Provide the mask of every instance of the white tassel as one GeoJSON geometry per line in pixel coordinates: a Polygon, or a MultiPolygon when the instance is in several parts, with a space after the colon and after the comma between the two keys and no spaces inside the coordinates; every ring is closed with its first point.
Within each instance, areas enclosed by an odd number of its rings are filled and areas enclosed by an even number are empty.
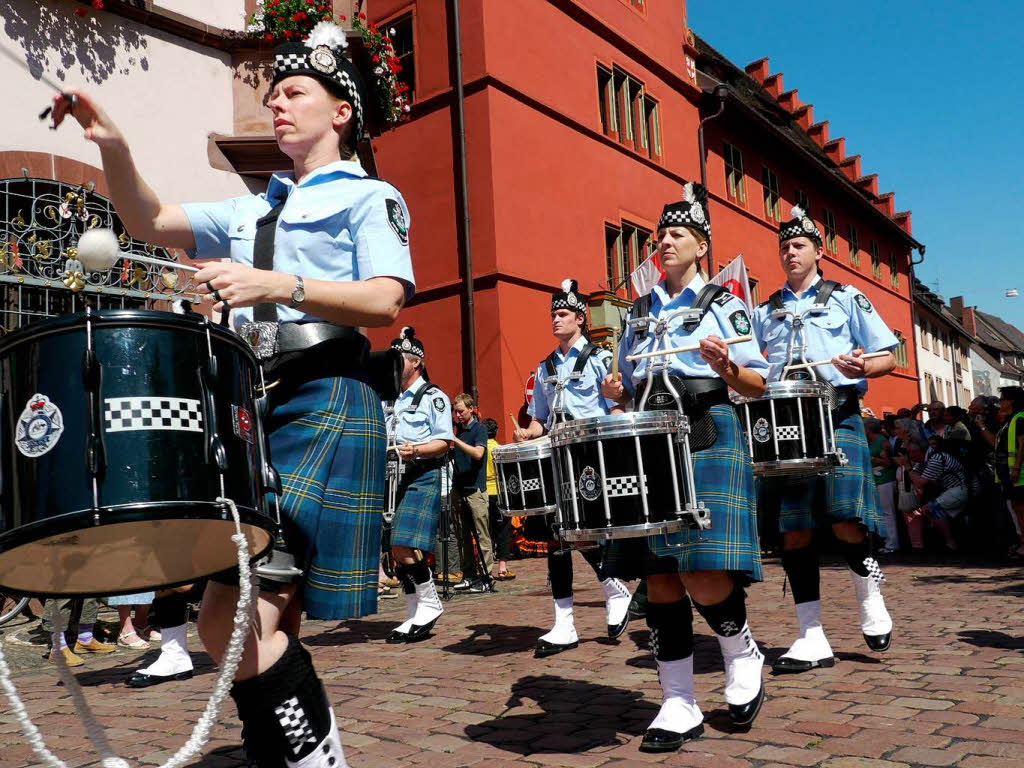
{"type": "Polygon", "coordinates": [[[411,338],[414,334],[414,328],[410,326],[406,326],[402,328],[399,338],[411,338]]]}
{"type": "Polygon", "coordinates": [[[691,203],[695,202],[695,198],[694,187],[692,182],[688,182],[684,185],[683,192],[683,198],[686,203],[691,203]]]}
{"type": "Polygon", "coordinates": [[[561,282],[561,287],[563,292],[567,293],[572,290],[573,279],[566,279],[561,282]]]}
{"type": "Polygon", "coordinates": [[[346,32],[339,25],[326,21],[321,21],[313,27],[307,39],[306,44],[309,48],[315,48],[319,46],[326,46],[330,48],[339,48],[344,49],[348,47],[346,32]]]}
{"type": "Polygon", "coordinates": [[[794,219],[802,219],[806,215],[804,210],[800,206],[796,205],[792,207],[790,215],[794,219]]]}

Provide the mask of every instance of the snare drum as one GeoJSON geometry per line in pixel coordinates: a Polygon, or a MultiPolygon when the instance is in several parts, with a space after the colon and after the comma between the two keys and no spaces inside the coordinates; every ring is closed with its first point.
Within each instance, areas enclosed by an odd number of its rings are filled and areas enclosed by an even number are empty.
{"type": "Polygon", "coordinates": [[[761,398],[749,398],[731,394],[732,401],[736,404],[742,427],[752,457],[754,474],[760,476],[810,475],[827,472],[840,464],[840,457],[836,447],[829,397],[829,384],[815,381],[775,381],[767,384],[764,394],[761,398]]]}
{"type": "Polygon", "coordinates": [[[521,516],[553,515],[557,507],[555,475],[552,457],[552,445],[549,437],[545,436],[532,440],[500,446],[494,449],[492,455],[498,492],[498,508],[506,517],[521,516]]]}
{"type": "Polygon", "coordinates": [[[264,490],[269,484],[259,411],[254,400],[257,366],[250,349],[235,335],[200,316],[141,310],[105,310],[37,322],[0,340],[0,585],[14,592],[41,595],[114,595],[191,582],[237,564],[232,516],[217,497],[234,500],[253,558],[269,550],[276,526],[265,512],[264,490]]]}
{"type": "Polygon", "coordinates": [[[550,435],[560,482],[558,523],[562,537],[574,541],[639,537],[672,532],[691,527],[707,528],[711,522],[707,509],[697,502],[693,481],[693,465],[688,443],[689,426],[686,417],[675,411],[614,414],[571,421],[557,425],[550,435]]]}

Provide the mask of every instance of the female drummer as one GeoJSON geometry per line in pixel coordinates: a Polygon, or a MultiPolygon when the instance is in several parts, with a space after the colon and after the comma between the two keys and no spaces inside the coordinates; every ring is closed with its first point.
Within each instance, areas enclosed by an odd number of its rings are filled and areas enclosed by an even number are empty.
{"type": "MultiPolygon", "coordinates": [[[[244,727],[243,743],[251,762],[259,766],[346,766],[331,707],[306,651],[296,638],[301,610],[314,619],[342,619],[374,613],[384,491],[385,434],[380,400],[369,385],[363,364],[368,344],[354,328],[391,325],[414,288],[409,250],[408,213],[399,193],[389,183],[367,178],[355,155],[368,98],[357,69],[344,57],[345,33],[327,21],[314,28],[306,43],[286,43],[276,48],[270,103],[277,144],[293,163],[293,172],[273,175],[265,192],[216,203],[164,205],[138,174],[124,136],[92,99],[78,92],[54,100],[55,125],[70,111],[100,149],[111,196],[122,222],[134,237],[164,246],[191,249],[198,259],[231,259],[230,263],[212,262],[195,276],[222,313],[232,309],[236,327],[257,317],[263,330],[276,327],[277,351],[299,356],[299,364],[288,364],[273,391],[268,428],[272,457],[285,485],[279,506],[290,529],[286,544],[305,573],[300,585],[262,579],[253,633],[249,636],[232,691],[244,727]],[[273,260],[253,267],[256,241],[269,245],[273,260]],[[303,340],[331,338],[303,354],[303,340]]],[[[219,662],[225,653],[238,594],[237,575],[208,583],[200,616],[200,634],[207,651],[219,662]]]]}
{"type": "Polygon", "coordinates": [[[725,696],[733,722],[740,726],[752,723],[763,701],[762,656],[747,624],[744,587],[762,578],[752,468],[737,416],[727,396],[727,385],[743,395],[757,397],[763,393],[768,366],[753,340],[727,345],[724,340],[749,335],[750,325],[746,304],[717,286],[708,286],[698,272],[699,259],[707,252],[711,229],[704,187],[687,183],[683,201],[666,204],[657,225],[658,253],[666,278],[632,306],[620,348],[621,378],[605,377],[601,391],[622,404],[632,395],[647,406],[673,399],[644,394],[651,358],[631,363],[626,356],[652,350],[655,333],[654,324],[635,330],[628,321],[647,316],[667,322],[667,348],[699,343],[699,350],[662,358],[682,399],[692,426],[690,445],[695,451],[693,473],[698,498],[710,511],[711,529],[650,537],[647,541],[648,622],[663,694],[662,707],[645,734],[640,749],[646,752],[672,751],[703,733],[703,716],[694,696],[692,602],[718,637],[726,669],[725,696]],[[690,308],[688,315],[671,315],[690,308]]]}

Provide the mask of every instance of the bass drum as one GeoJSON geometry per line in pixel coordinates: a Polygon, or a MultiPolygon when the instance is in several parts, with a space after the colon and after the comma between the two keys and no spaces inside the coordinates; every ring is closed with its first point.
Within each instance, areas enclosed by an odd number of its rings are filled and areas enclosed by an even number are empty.
{"type": "Polygon", "coordinates": [[[199,316],[143,310],[104,310],[38,322],[5,337],[0,344],[0,587],[24,594],[98,596],[138,592],[190,582],[236,565],[233,519],[219,496],[235,501],[253,559],[269,550],[276,527],[265,511],[266,460],[260,418],[254,402],[257,368],[254,356],[237,336],[199,316]]]}

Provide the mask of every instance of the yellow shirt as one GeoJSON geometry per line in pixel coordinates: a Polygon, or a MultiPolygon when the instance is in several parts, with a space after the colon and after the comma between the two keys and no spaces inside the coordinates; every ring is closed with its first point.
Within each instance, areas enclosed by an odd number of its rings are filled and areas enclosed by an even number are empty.
{"type": "Polygon", "coordinates": [[[500,446],[495,439],[488,439],[487,444],[486,477],[486,491],[489,496],[497,496],[498,492],[496,484],[495,473],[493,461],[493,449],[500,446]]]}

